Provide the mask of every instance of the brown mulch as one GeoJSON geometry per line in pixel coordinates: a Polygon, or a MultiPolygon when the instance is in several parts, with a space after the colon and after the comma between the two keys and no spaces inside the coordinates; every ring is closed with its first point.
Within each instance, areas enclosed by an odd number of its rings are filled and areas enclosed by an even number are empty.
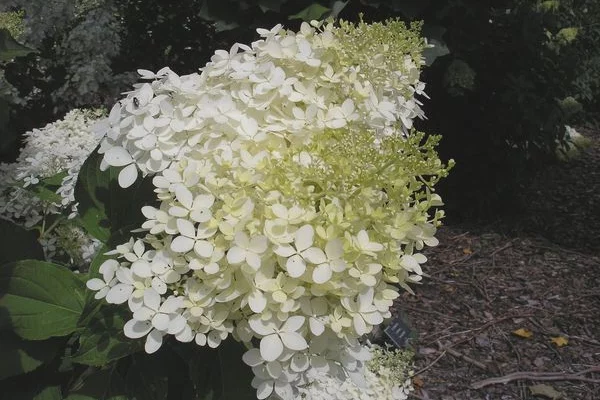
{"type": "Polygon", "coordinates": [[[542,173],[532,189],[532,204],[529,216],[507,230],[506,226],[480,227],[442,227],[439,232],[440,246],[425,251],[429,260],[424,269],[429,276],[423,279],[423,284],[415,287],[415,295],[403,294],[397,304],[398,310],[405,314],[417,336],[411,343],[414,349],[417,375],[413,380],[416,389],[410,397],[417,399],[464,400],[524,400],[531,399],[600,400],[600,190],[600,135],[592,134],[596,142],[580,159],[552,166],[542,173]],[[574,180],[573,173],[587,173],[574,180]],[[522,328],[529,337],[517,334],[522,328]],[[534,394],[537,389],[547,394],[534,394]]]}

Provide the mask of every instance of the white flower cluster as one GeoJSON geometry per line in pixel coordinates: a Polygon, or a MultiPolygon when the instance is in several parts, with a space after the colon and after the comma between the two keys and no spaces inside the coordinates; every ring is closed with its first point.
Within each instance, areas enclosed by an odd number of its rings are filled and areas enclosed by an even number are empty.
{"type": "Polygon", "coordinates": [[[411,140],[412,118],[424,116],[414,95],[425,87],[418,79],[423,43],[417,32],[394,20],[384,24],[304,24],[297,33],[277,27],[257,30],[262,38],[248,46],[237,44],[228,51],[218,50],[200,74],[178,76],[166,67],[156,74],[142,69],[139,73],[151,82],[140,84],[113,108],[103,127],[102,168],[120,167],[119,184],[125,188],[142,175],[152,175],[160,208],[144,207],[146,237],[118,246],[100,268],[101,277],[88,281],[87,286],[110,303],[127,303],[133,314],[123,330],[129,338],[146,338],[146,352],[155,352],[168,334],[181,341],[216,347],[230,335],[251,347],[243,359],[254,370],[258,398],[294,399],[320,374],[344,382],[348,375],[359,381],[370,352],[357,340],[386,319],[399,290],[387,283],[419,282],[426,257],[418,252],[425,245],[436,245],[435,228],[439,214],[432,219],[426,210],[442,204],[439,197],[423,187],[427,176],[444,174],[442,163],[411,140]]]}
{"type": "MultiPolygon", "coordinates": [[[[0,217],[31,228],[37,225],[51,225],[47,218],[64,214],[71,218],[77,216],[77,204],[74,198],[74,188],[78,173],[83,163],[101,140],[93,133],[91,127],[103,115],[103,111],[75,109],[66,114],[64,118],[24,134],[25,143],[16,162],[0,164],[0,217]],[[52,179],[58,188],[53,192],[45,189],[43,184],[45,179],[52,179]]],[[[98,242],[89,237],[80,229],[59,218],[54,218],[52,222],[61,221],[54,227],[60,227],[51,232],[46,229],[41,241],[48,258],[52,258],[65,250],[73,256],[88,262],[98,246],[98,242]]]]}
{"type": "MultiPolygon", "coordinates": [[[[407,400],[410,392],[414,390],[413,385],[408,373],[408,366],[404,366],[406,369],[403,374],[404,378],[399,379],[389,367],[376,363],[369,362],[365,367],[363,372],[362,381],[360,386],[353,380],[349,378],[337,379],[327,374],[318,373],[315,369],[311,372],[314,374],[312,383],[306,387],[299,388],[300,395],[298,399],[313,400],[346,400],[350,399],[363,400],[407,400]]],[[[394,353],[382,348],[375,347],[367,345],[366,347],[371,354],[375,350],[389,356],[394,357],[394,353]]],[[[373,354],[369,355],[373,358],[373,354]]]]}

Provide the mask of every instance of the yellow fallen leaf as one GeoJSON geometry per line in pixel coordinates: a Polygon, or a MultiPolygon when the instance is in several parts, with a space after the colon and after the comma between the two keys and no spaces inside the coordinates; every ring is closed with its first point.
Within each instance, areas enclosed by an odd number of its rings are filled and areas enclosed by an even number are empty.
{"type": "Polygon", "coordinates": [[[533,336],[533,332],[523,328],[520,328],[512,332],[515,335],[524,338],[529,338],[533,336]]]}
{"type": "Polygon", "coordinates": [[[469,255],[473,253],[473,251],[469,248],[463,248],[463,252],[465,255],[469,255]]]}
{"type": "Polygon", "coordinates": [[[567,345],[568,343],[568,339],[564,337],[560,336],[556,337],[552,337],[551,340],[557,347],[561,347],[567,345]]]}

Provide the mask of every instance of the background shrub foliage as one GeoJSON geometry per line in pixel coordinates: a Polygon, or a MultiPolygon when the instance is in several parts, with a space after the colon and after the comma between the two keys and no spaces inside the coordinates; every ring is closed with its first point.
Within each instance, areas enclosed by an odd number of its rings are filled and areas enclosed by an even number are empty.
{"type": "Polygon", "coordinates": [[[256,27],[272,26],[281,22],[294,29],[300,21],[339,15],[352,22],[362,12],[366,20],[381,20],[390,17],[425,21],[424,33],[437,48],[429,50],[428,60],[431,65],[423,74],[431,100],[425,104],[427,117],[420,129],[445,136],[441,146],[442,157],[457,159],[457,168],[440,189],[447,200],[450,217],[495,214],[500,204],[513,206],[514,193],[526,180],[528,172],[552,155],[557,142],[563,140],[565,123],[589,119],[600,106],[600,7],[595,0],[499,1],[460,0],[352,0],[348,1],[280,0],[187,0],[175,6],[167,0],[64,0],[38,1],[13,0],[1,10],[17,12],[10,18],[0,18],[0,24],[14,32],[19,42],[37,50],[3,62],[2,71],[10,85],[2,90],[0,121],[3,125],[1,156],[4,160],[14,159],[18,143],[15,135],[59,118],[73,107],[96,107],[113,103],[119,93],[136,79],[134,71],[141,67],[155,71],[168,64],[177,73],[190,73],[209,59],[212,52],[228,43],[249,41],[256,27]],[[15,15],[25,18],[21,25],[15,22],[15,15]]]}

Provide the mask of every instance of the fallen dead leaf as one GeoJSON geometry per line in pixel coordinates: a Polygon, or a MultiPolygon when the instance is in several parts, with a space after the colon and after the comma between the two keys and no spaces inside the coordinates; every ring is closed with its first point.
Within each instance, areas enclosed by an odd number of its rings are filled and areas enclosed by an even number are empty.
{"type": "Polygon", "coordinates": [[[423,387],[424,385],[424,381],[418,376],[416,376],[412,378],[413,385],[419,388],[423,387]]]}
{"type": "Polygon", "coordinates": [[[473,253],[473,251],[469,248],[463,248],[462,250],[465,255],[469,255],[473,253]]]}
{"type": "Polygon", "coordinates": [[[564,337],[560,336],[556,337],[552,337],[551,340],[557,347],[562,347],[568,344],[568,339],[564,337]]]}
{"type": "Polygon", "coordinates": [[[562,393],[557,391],[551,386],[544,384],[536,384],[538,385],[529,386],[530,393],[534,396],[542,396],[553,400],[557,400],[562,398],[562,393]]]}
{"type": "Polygon", "coordinates": [[[522,338],[529,338],[533,336],[533,332],[523,328],[520,328],[512,332],[513,334],[522,338]]]}

